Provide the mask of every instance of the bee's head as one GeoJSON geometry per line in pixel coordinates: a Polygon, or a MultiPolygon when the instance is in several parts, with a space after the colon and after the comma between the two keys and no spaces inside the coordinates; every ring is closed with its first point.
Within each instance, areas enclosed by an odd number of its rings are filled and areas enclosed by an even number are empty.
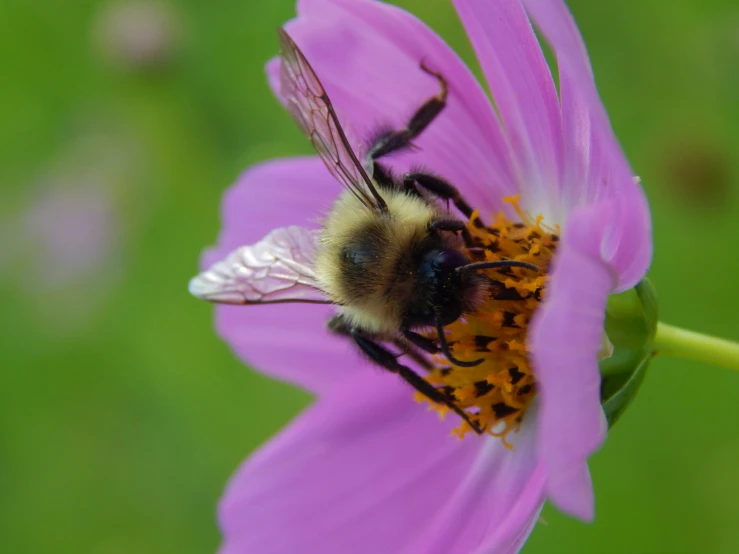
{"type": "Polygon", "coordinates": [[[439,322],[443,325],[447,325],[457,320],[470,305],[467,295],[470,287],[470,277],[457,269],[470,263],[467,257],[458,250],[447,248],[427,250],[421,258],[419,263],[416,283],[418,288],[414,293],[414,299],[411,303],[406,318],[406,323],[409,327],[425,325],[434,325],[439,322]]]}

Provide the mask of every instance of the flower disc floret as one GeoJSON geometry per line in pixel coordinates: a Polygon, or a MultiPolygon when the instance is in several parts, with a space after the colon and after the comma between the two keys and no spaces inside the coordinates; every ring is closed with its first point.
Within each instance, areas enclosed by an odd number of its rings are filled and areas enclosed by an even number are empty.
{"type": "MultiPolygon", "coordinates": [[[[468,229],[475,246],[467,249],[466,254],[472,262],[507,260],[527,262],[540,267],[540,272],[518,266],[483,270],[489,282],[489,296],[479,309],[445,327],[447,340],[455,357],[463,361],[482,359],[482,363],[472,367],[452,366],[442,355],[435,358],[436,366],[427,379],[443,391],[454,403],[469,413],[471,420],[488,433],[501,439],[506,446],[510,446],[505,436],[519,427],[524,413],[536,394],[536,379],[528,356],[527,331],[530,319],[542,301],[546,286],[548,266],[559,242],[559,230],[545,225],[541,216],[533,218],[519,209],[519,196],[505,198],[519,216],[517,221],[510,220],[502,211],[495,215],[490,226],[483,225],[477,213],[469,220],[468,229]]],[[[460,438],[473,429],[465,420],[454,431],[460,438]]],[[[444,405],[432,404],[442,414],[449,410],[444,405]]]]}

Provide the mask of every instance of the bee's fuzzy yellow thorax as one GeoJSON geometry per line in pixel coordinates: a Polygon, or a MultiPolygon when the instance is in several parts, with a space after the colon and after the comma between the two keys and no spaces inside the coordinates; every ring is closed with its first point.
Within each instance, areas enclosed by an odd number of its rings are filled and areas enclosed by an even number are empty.
{"type": "Polygon", "coordinates": [[[388,300],[412,295],[413,275],[405,274],[399,279],[398,270],[399,260],[407,259],[414,247],[426,237],[428,226],[437,213],[434,207],[420,197],[393,190],[383,190],[382,195],[388,206],[388,213],[380,215],[367,209],[348,191],[342,194],[325,220],[320,236],[321,247],[316,262],[316,274],[321,287],[339,307],[340,311],[352,325],[372,333],[392,333],[400,328],[402,316],[402,303],[388,300]],[[345,262],[345,253],[350,250],[363,254],[364,270],[360,273],[351,275],[351,266],[345,262]],[[409,289],[387,293],[396,283],[405,284],[409,289]]]}
{"type": "MultiPolygon", "coordinates": [[[[454,356],[459,360],[469,361],[482,358],[484,362],[474,367],[451,366],[444,356],[435,356],[437,366],[426,379],[447,394],[453,402],[468,413],[471,419],[488,433],[500,437],[507,446],[506,435],[519,427],[523,414],[536,394],[536,380],[530,364],[527,348],[527,328],[532,315],[539,305],[545,291],[549,263],[558,243],[558,228],[545,227],[542,217],[530,218],[518,207],[518,196],[504,199],[513,206],[522,221],[513,222],[501,212],[495,216],[493,224],[487,227],[480,225],[476,212],[467,227],[473,238],[483,248],[470,250],[466,253],[471,261],[487,261],[507,259],[529,262],[543,268],[540,272],[518,267],[483,271],[490,280],[490,293],[480,308],[444,328],[454,356]]],[[[454,432],[461,438],[472,428],[463,421],[454,432]]],[[[441,413],[448,411],[446,406],[431,404],[441,413]]],[[[417,394],[418,399],[428,400],[417,394]]]]}

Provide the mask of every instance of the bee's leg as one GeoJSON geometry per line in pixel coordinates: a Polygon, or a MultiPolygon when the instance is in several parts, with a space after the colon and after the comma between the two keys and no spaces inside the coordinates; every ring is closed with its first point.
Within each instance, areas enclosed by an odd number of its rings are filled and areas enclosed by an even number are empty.
{"type": "Polygon", "coordinates": [[[412,116],[404,129],[386,131],[380,134],[375,140],[369,151],[369,157],[374,160],[396,151],[406,149],[412,146],[412,140],[422,133],[431,122],[441,113],[445,106],[448,93],[448,87],[445,78],[439,73],[429,69],[422,62],[420,66],[423,71],[435,77],[441,86],[438,94],[428,99],[412,116]]]}
{"type": "Polygon", "coordinates": [[[391,170],[378,162],[374,162],[373,167],[373,173],[372,177],[375,183],[384,189],[395,190],[401,190],[404,188],[399,183],[398,179],[396,179],[391,170]]]}
{"type": "Polygon", "coordinates": [[[425,356],[423,351],[405,338],[398,337],[393,340],[393,344],[399,348],[406,355],[412,360],[426,371],[430,373],[432,371],[436,368],[435,364],[427,357],[425,356]]]}
{"type": "Polygon", "coordinates": [[[424,351],[430,354],[435,354],[439,352],[439,349],[435,342],[417,333],[406,329],[402,331],[404,338],[409,342],[424,351]]]}
{"type": "MultiPolygon", "coordinates": [[[[455,206],[467,219],[471,219],[474,211],[471,207],[461,195],[457,188],[445,180],[437,176],[420,172],[418,173],[409,173],[403,176],[403,184],[406,189],[421,187],[429,193],[443,200],[451,200],[455,206]]],[[[476,225],[482,225],[478,218],[475,218],[476,225]]]]}
{"type": "MultiPolygon", "coordinates": [[[[351,337],[366,356],[379,366],[393,373],[397,374],[414,388],[436,403],[446,405],[468,423],[476,433],[481,434],[485,431],[469,417],[471,416],[460,408],[440,390],[434,387],[410,368],[397,362],[397,356],[348,323],[341,315],[336,315],[329,320],[327,324],[328,329],[337,334],[351,337]]],[[[417,337],[423,340],[422,336],[410,331],[404,331],[403,335],[409,343],[423,349],[429,345],[424,343],[424,346],[416,345],[416,338],[410,339],[408,335],[417,337]]],[[[430,371],[434,367],[421,354],[415,353],[422,361],[418,364],[430,371]]],[[[397,345],[410,354],[409,350],[396,342],[397,345]]],[[[410,356],[415,360],[416,356],[410,356]]]]}
{"type": "Polygon", "coordinates": [[[481,434],[485,431],[469,417],[471,416],[460,408],[440,390],[434,387],[410,368],[398,362],[394,354],[355,329],[351,329],[349,333],[361,350],[374,362],[381,367],[398,375],[415,389],[436,403],[445,405],[466,421],[475,432],[481,434]]]}
{"type": "Polygon", "coordinates": [[[438,220],[431,223],[430,229],[434,230],[443,231],[460,232],[464,240],[466,246],[469,248],[479,246],[475,242],[465,222],[455,219],[450,219],[446,220],[438,220]]]}

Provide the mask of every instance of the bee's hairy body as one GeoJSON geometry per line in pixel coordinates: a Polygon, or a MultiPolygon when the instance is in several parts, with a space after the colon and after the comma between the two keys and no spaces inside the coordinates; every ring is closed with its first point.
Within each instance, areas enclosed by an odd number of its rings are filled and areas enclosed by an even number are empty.
{"type": "MultiPolygon", "coordinates": [[[[339,313],[350,326],[377,336],[389,336],[401,330],[431,324],[430,315],[440,310],[438,283],[431,283],[430,274],[434,252],[454,250],[461,253],[464,242],[456,233],[437,230],[431,227],[435,222],[447,220],[451,217],[432,201],[410,191],[387,187],[377,187],[387,205],[387,212],[367,211],[350,191],[346,191],[341,195],[324,221],[320,237],[320,247],[316,262],[316,275],[323,288],[339,307],[339,313]]],[[[445,292],[460,299],[463,311],[475,308],[480,294],[472,276],[445,292]]]]}

